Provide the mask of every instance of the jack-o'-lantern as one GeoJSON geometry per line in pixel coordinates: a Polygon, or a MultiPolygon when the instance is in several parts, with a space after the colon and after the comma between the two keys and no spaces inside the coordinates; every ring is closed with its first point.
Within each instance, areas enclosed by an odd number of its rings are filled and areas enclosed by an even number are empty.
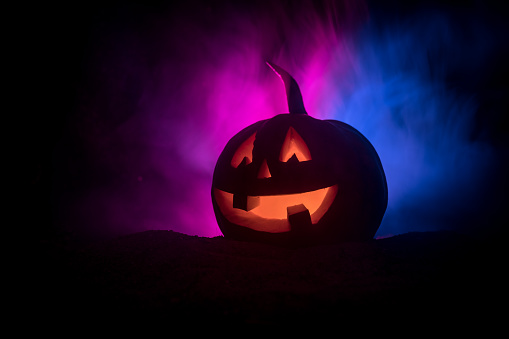
{"type": "Polygon", "coordinates": [[[232,239],[264,242],[285,245],[301,245],[331,242],[372,239],[380,224],[387,206],[387,185],[381,162],[374,148],[361,133],[349,125],[335,120],[319,120],[311,117],[305,111],[300,90],[295,80],[286,71],[271,63],[267,64],[281,77],[286,89],[289,114],[280,114],[270,119],[259,121],[247,127],[231,138],[220,155],[214,171],[212,186],[212,200],[217,222],[224,236],[232,239]]]}

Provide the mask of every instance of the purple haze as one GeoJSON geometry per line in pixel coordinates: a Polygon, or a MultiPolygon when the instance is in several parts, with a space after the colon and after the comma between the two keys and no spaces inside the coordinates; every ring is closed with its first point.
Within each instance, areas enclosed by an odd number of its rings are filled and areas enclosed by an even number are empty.
{"type": "MultiPolygon", "coordinates": [[[[414,12],[407,19],[383,22],[363,1],[341,1],[305,2],[284,6],[275,2],[246,5],[205,5],[199,2],[177,8],[128,5],[98,13],[90,27],[88,47],[85,54],[84,81],[80,84],[77,111],[69,120],[67,131],[56,149],[55,191],[58,220],[74,233],[85,236],[104,237],[152,229],[168,229],[192,235],[209,236],[220,235],[210,200],[211,179],[216,160],[229,138],[248,125],[287,111],[284,89],[280,81],[264,63],[267,59],[288,70],[300,85],[307,111],[315,118],[342,120],[360,130],[377,149],[386,172],[389,189],[389,206],[377,236],[414,231],[458,228],[456,224],[464,220],[479,218],[478,195],[483,193],[483,185],[491,174],[494,155],[491,145],[471,138],[478,102],[475,96],[447,85],[450,68],[465,70],[485,61],[495,43],[481,34],[467,41],[458,36],[458,24],[441,11],[414,12]]],[[[470,30],[483,30],[484,21],[470,23],[470,30]]]]}

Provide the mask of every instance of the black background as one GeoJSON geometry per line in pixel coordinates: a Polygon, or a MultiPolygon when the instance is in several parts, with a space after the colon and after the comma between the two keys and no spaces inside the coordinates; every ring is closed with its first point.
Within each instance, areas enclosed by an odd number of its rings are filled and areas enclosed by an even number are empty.
{"type": "MultiPolygon", "coordinates": [[[[184,318],[198,310],[206,317],[222,318],[218,311],[231,312],[233,320],[263,320],[267,311],[274,316],[290,310],[305,318],[323,309],[321,302],[336,309],[325,320],[336,321],[335,314],[347,314],[351,306],[361,315],[365,305],[376,305],[374,316],[382,315],[393,304],[410,308],[400,308],[397,314],[409,318],[425,314],[430,306],[445,320],[458,311],[475,319],[488,308],[499,310],[503,248],[509,198],[507,173],[509,169],[508,151],[509,51],[506,8],[497,1],[395,1],[367,1],[369,11],[379,25],[396,20],[403,20],[415,12],[437,9],[450,13],[460,21],[476,20],[477,15],[487,17],[492,24],[488,34],[494,34],[501,47],[490,58],[491,62],[463,72],[447,74],[447,82],[463,91],[476,94],[481,100],[476,116],[478,130],[471,136],[492,144],[499,156],[495,170],[498,187],[491,190],[499,204],[494,215],[486,215],[486,227],[491,230],[489,239],[463,241],[455,235],[407,235],[363,245],[343,245],[337,248],[304,249],[296,252],[236,243],[224,243],[223,239],[196,238],[170,233],[146,233],[78,252],[68,249],[79,240],[65,232],[67,228],[54,218],[56,193],[53,188],[55,164],[87,168],[92,166],[81,152],[82,143],[78,133],[68,142],[69,157],[54,157],[54,147],[61,138],[76,131],[83,91],[97,81],[90,72],[90,60],[100,48],[99,33],[117,25],[137,30],[156,13],[167,11],[169,16],[178,16],[187,6],[195,6],[198,11],[211,5],[204,1],[177,5],[154,1],[105,3],[99,2],[41,3],[11,10],[10,48],[8,54],[13,57],[14,78],[12,85],[19,93],[13,114],[15,118],[13,143],[18,146],[15,169],[17,179],[15,183],[21,193],[16,229],[23,233],[18,239],[36,238],[38,246],[32,247],[27,283],[22,290],[33,290],[35,294],[28,302],[37,305],[33,318],[44,319],[74,318],[78,314],[85,319],[97,311],[109,319],[115,316],[110,311],[129,313],[132,318],[142,311],[151,320],[162,318],[160,296],[165,297],[163,311],[184,318]],[[266,299],[260,298],[250,290],[229,289],[225,300],[206,284],[199,288],[194,285],[205,266],[216,269],[218,265],[244,265],[248,266],[230,278],[236,283],[261,272],[262,280],[269,283],[260,290],[266,299]],[[313,288],[323,288],[323,284],[306,285],[306,277],[324,279],[337,294],[333,299],[315,293],[313,288]],[[173,289],[183,288],[191,294],[185,295],[152,286],[165,276],[173,289]],[[293,291],[290,285],[283,294],[274,292],[270,283],[297,284],[293,291]],[[384,281],[399,288],[396,299],[382,286],[384,281]],[[351,283],[335,283],[325,279],[334,275],[338,279],[353,279],[351,283]],[[350,295],[343,303],[339,287],[348,287],[350,295]],[[259,306],[253,310],[242,309],[244,300],[259,306]],[[49,315],[47,305],[54,305],[58,311],[49,315]],[[371,292],[376,295],[375,299],[362,299],[371,292]],[[436,304],[445,300],[449,309],[436,304]],[[144,303],[149,296],[155,296],[153,301],[144,303]],[[328,270],[342,269],[331,275],[328,270]],[[307,270],[300,273],[290,267],[307,270]],[[473,303],[482,301],[479,309],[473,303]],[[39,288],[32,289],[35,280],[39,288]],[[282,261],[273,257],[282,256],[282,261]]],[[[96,178],[60,172],[70,189],[78,191],[96,178]]],[[[107,128],[112,128],[128,118],[129,109],[126,116],[111,115],[106,118],[107,128]]],[[[240,4],[254,11],[263,11],[263,1],[240,4]]],[[[205,282],[223,284],[221,276],[209,277],[205,282]]],[[[258,284],[253,278],[246,287],[256,289],[258,284]]],[[[231,3],[226,2],[213,2],[218,7],[231,3]]],[[[287,1],[290,12],[296,2],[287,1]]],[[[226,266],[222,274],[233,274],[226,266]]],[[[385,318],[399,321],[389,314],[385,318]]]]}

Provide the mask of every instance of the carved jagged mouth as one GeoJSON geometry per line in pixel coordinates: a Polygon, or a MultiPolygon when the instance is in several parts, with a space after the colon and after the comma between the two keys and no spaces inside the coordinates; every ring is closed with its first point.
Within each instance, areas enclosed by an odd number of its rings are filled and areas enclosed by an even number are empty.
{"type": "Polygon", "coordinates": [[[284,195],[256,196],[246,196],[240,197],[236,195],[214,188],[214,193],[215,199],[223,215],[232,223],[259,231],[274,233],[288,232],[293,229],[304,228],[317,223],[329,209],[336,196],[338,189],[337,185],[332,186],[308,192],[284,195]]]}

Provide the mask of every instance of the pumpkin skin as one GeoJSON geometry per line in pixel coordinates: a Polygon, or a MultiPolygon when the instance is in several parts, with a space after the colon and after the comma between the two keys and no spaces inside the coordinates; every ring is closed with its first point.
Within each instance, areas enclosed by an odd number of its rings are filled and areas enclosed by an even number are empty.
{"type": "Polygon", "coordinates": [[[220,155],[214,171],[212,186],[212,202],[218,224],[225,237],[238,240],[263,242],[281,245],[303,245],[347,241],[360,241],[372,239],[380,225],[387,206],[387,184],[381,162],[373,146],[361,133],[351,126],[340,121],[315,119],[305,112],[300,91],[294,79],[279,66],[268,64],[282,78],[286,88],[290,114],[278,114],[273,118],[257,122],[247,127],[231,138],[220,155]]]}

